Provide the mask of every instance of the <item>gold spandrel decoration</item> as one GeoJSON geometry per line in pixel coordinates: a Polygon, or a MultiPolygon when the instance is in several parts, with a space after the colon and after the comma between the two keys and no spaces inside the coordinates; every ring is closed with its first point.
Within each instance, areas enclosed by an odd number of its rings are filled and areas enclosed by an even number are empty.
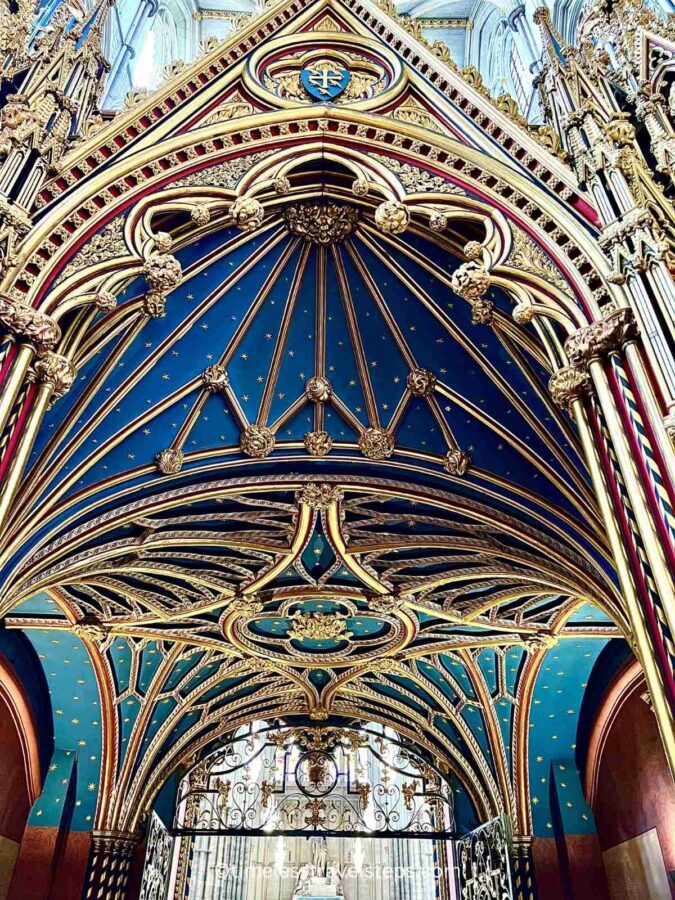
{"type": "Polygon", "coordinates": [[[125,217],[117,216],[110,221],[100,232],[92,237],[81,250],[77,252],[55,280],[54,285],[58,285],[69,276],[81,270],[113,258],[126,255],[130,252],[125,240],[124,233],[125,217]]]}
{"type": "Polygon", "coordinates": [[[413,97],[409,97],[402,103],[398,106],[394,108],[390,114],[392,117],[401,121],[427,129],[439,134],[448,134],[449,132],[429,110],[413,97]]]}
{"type": "Polygon", "coordinates": [[[387,168],[394,172],[405,189],[407,193],[422,192],[434,192],[452,194],[460,196],[466,196],[464,189],[439,176],[433,175],[420,168],[393,158],[382,156],[378,154],[370,154],[387,168]]]}
{"type": "Polygon", "coordinates": [[[538,247],[534,243],[530,237],[517,226],[512,226],[513,243],[507,262],[512,265],[524,271],[538,276],[548,283],[552,283],[565,293],[569,295],[569,286],[559,271],[538,247]]]}
{"type": "Polygon", "coordinates": [[[332,15],[326,14],[312,26],[311,30],[315,32],[320,32],[339,33],[343,31],[340,25],[332,15]]]}
{"type": "Polygon", "coordinates": [[[224,102],[220,104],[205,118],[199,121],[195,127],[199,127],[229,121],[251,115],[254,110],[252,104],[243,98],[239,92],[236,92],[224,102]]]}
{"type": "Polygon", "coordinates": [[[189,186],[210,187],[214,185],[232,190],[236,187],[243,176],[260,161],[275,153],[274,149],[270,149],[246,156],[240,156],[208,168],[192,173],[177,180],[176,184],[180,186],[189,186]]]}

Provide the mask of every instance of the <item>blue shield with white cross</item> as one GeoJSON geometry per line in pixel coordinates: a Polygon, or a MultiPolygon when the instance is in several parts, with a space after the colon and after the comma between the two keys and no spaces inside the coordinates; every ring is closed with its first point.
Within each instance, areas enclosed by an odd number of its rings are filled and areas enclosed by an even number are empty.
{"type": "Polygon", "coordinates": [[[349,70],[334,62],[323,61],[316,64],[311,64],[302,69],[300,75],[301,82],[306,91],[314,100],[328,102],[338,97],[348,86],[351,76],[349,70]]]}

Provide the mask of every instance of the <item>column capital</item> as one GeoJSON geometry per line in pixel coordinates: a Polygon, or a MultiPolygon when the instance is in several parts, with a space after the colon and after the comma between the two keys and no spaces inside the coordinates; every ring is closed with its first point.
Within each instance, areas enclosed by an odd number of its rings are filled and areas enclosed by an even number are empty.
{"type": "Polygon", "coordinates": [[[103,852],[126,858],[132,857],[140,840],[140,836],[138,833],[115,831],[117,830],[94,830],[91,834],[92,846],[95,852],[103,852]]]}
{"type": "Polygon", "coordinates": [[[75,379],[77,371],[71,361],[64,356],[49,350],[34,363],[35,378],[38,382],[51,388],[54,400],[62,397],[69,391],[75,379]]]}
{"type": "Polygon", "coordinates": [[[42,353],[53,349],[62,334],[56,322],[45,313],[23,303],[6,293],[0,293],[0,322],[6,330],[21,340],[33,345],[38,352],[42,353]]]}
{"type": "Polygon", "coordinates": [[[628,306],[610,312],[601,319],[577,330],[568,337],[565,343],[565,350],[572,365],[586,365],[594,359],[602,358],[614,352],[621,350],[625,344],[635,339],[638,334],[638,328],[633,311],[628,306]]]}
{"type": "Polygon", "coordinates": [[[520,4],[509,13],[507,17],[507,23],[513,32],[517,32],[519,20],[525,19],[525,8],[524,4],[520,4]]]}
{"type": "Polygon", "coordinates": [[[586,369],[579,365],[571,365],[562,368],[553,374],[549,381],[549,389],[556,405],[563,409],[569,410],[574,400],[579,399],[588,394],[592,385],[590,377],[586,369]]]}

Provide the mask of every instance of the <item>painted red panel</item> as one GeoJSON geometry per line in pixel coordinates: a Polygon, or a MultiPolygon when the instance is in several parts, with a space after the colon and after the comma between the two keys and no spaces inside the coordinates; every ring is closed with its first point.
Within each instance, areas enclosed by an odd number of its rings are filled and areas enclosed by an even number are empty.
{"type": "MultiPolygon", "coordinates": [[[[612,723],[600,757],[593,809],[601,846],[604,850],[656,827],[667,872],[675,871],[675,785],[671,777],[659,735],[654,714],[640,695],[644,690],[644,683],[638,683],[622,704],[612,723]]],[[[675,898],[675,887],[671,887],[671,892],[675,898]]]]}
{"type": "Polygon", "coordinates": [[[0,767],[0,834],[18,843],[21,841],[31,805],[28,793],[24,755],[20,738],[11,714],[4,700],[0,699],[0,759],[3,763],[0,767]]]}
{"type": "Polygon", "coordinates": [[[555,838],[534,838],[532,847],[537,885],[539,897],[548,900],[564,900],[561,881],[562,877],[558,863],[556,843],[555,838]]]}
{"type": "Polygon", "coordinates": [[[18,858],[13,874],[9,897],[20,897],[24,900],[49,900],[49,891],[52,879],[55,849],[58,841],[59,829],[52,827],[44,827],[28,826],[25,831],[18,858]]]}
{"type": "Polygon", "coordinates": [[[91,836],[90,832],[75,831],[68,834],[62,854],[58,864],[54,880],[50,900],[62,900],[81,900],[91,845],[91,836]]]}

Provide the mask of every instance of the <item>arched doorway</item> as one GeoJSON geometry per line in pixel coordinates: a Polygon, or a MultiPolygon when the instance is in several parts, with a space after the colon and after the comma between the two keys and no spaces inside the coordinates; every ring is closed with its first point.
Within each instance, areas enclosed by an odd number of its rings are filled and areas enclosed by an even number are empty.
{"type": "Polygon", "coordinates": [[[481,882],[512,897],[507,829],[499,819],[478,831],[473,838],[456,841],[455,798],[463,790],[457,781],[417,748],[390,728],[375,723],[323,726],[254,722],[225,737],[221,745],[189,770],[178,787],[172,828],[166,829],[156,816],[148,845],[141,897],[190,898],[194,900],[225,894],[233,898],[323,897],[454,898],[463,885],[481,882]]]}

